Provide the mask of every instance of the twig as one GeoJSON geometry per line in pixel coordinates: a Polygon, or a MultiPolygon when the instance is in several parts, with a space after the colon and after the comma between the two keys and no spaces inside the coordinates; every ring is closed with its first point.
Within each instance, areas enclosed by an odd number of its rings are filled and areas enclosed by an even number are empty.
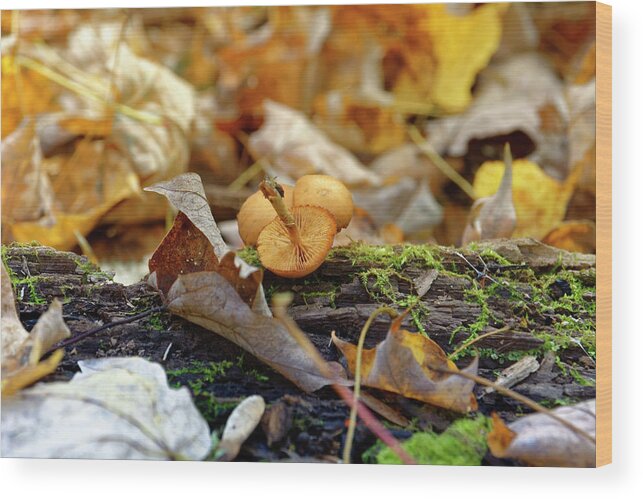
{"type": "Polygon", "coordinates": [[[505,387],[480,376],[461,371],[439,367],[429,366],[430,369],[447,374],[455,374],[471,380],[481,385],[494,388],[497,392],[514,399],[522,403],[537,412],[547,415],[574,432],[582,436],[595,444],[596,438],[575,425],[534,401],[518,393],[511,389],[505,387]]]}
{"type": "Polygon", "coordinates": [[[464,342],[450,354],[449,353],[449,358],[452,359],[459,353],[473,344],[487,337],[503,332],[510,330],[509,326],[504,326],[504,327],[491,331],[471,339],[464,342]]]}
{"type": "Polygon", "coordinates": [[[423,137],[415,126],[409,126],[408,131],[409,135],[412,140],[427,157],[431,160],[433,164],[441,170],[443,174],[447,176],[452,181],[473,200],[479,199],[478,198],[471,184],[452,167],[447,161],[443,159],[423,137]]]}
{"type": "Polygon", "coordinates": [[[254,177],[262,171],[264,171],[266,166],[264,158],[261,158],[251,165],[238,176],[226,189],[230,192],[235,192],[240,190],[254,177]]]}
{"type": "Polygon", "coordinates": [[[361,384],[361,377],[362,355],[366,334],[375,318],[381,314],[386,313],[393,318],[397,316],[396,311],[389,307],[384,306],[380,306],[369,316],[360,333],[358,341],[356,356],[356,361],[354,377],[354,387],[353,391],[354,397],[354,403],[351,408],[349,420],[349,424],[345,441],[343,456],[343,462],[349,465],[356,424],[357,408],[360,396],[361,384]]]}
{"type": "MultiPolygon", "coordinates": [[[[329,379],[336,379],[336,375],[330,370],[326,361],[309,339],[299,328],[292,318],[287,315],[286,307],[293,297],[288,293],[281,293],[274,296],[272,301],[275,317],[281,321],[292,336],[313,361],[323,376],[329,379]]],[[[379,422],[368,408],[361,402],[355,403],[352,391],[345,386],[338,384],[330,385],[349,407],[357,406],[357,413],[367,428],[398,455],[404,464],[417,464],[415,460],[402,448],[398,440],[379,422]]]]}
{"type": "Polygon", "coordinates": [[[167,308],[163,305],[154,307],[144,312],[128,317],[127,318],[109,323],[94,329],[89,330],[64,340],[54,345],[44,354],[45,356],[60,348],[64,348],[80,341],[88,337],[110,328],[130,323],[158,312],[164,311],[167,308]]]}

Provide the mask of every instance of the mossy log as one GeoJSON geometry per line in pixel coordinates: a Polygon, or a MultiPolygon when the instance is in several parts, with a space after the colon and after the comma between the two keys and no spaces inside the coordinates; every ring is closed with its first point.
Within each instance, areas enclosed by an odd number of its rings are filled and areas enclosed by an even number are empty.
{"type": "MultiPolygon", "coordinates": [[[[289,312],[327,359],[338,360],[338,353],[329,343],[331,330],[344,339],[355,341],[368,316],[380,304],[391,305],[401,313],[408,310],[403,323],[407,329],[428,335],[450,353],[460,345],[494,329],[507,328],[502,332],[482,339],[460,354],[459,362],[467,363],[471,355],[480,355],[481,374],[493,380],[498,372],[528,354],[536,356],[541,367],[514,389],[550,406],[595,397],[595,256],[568,253],[532,240],[506,240],[481,243],[462,249],[432,246],[375,247],[357,244],[333,250],[325,262],[315,273],[303,279],[286,280],[265,272],[264,287],[268,297],[284,290],[295,294],[289,312]]],[[[197,326],[163,312],[139,321],[101,332],[67,349],[67,355],[53,379],[68,379],[77,369],[77,360],[91,357],[138,355],[163,364],[171,382],[188,386],[193,391],[197,405],[213,428],[221,426],[236,401],[250,394],[260,394],[269,402],[285,404],[291,416],[289,430],[277,446],[268,447],[263,436],[254,435],[239,459],[295,459],[288,449],[294,449],[297,457],[339,456],[346,409],[329,388],[313,394],[303,394],[282,377],[233,344],[197,326]]],[[[21,319],[29,329],[54,298],[62,299],[65,317],[74,335],[161,304],[160,296],[143,282],[128,287],[117,283],[81,256],[40,246],[11,245],[3,248],[3,259],[14,283],[21,319]]],[[[438,429],[456,416],[382,392],[374,394],[417,422],[438,429]]],[[[494,393],[484,394],[479,389],[481,411],[496,410],[509,420],[525,407],[494,393]]],[[[384,338],[390,321],[381,316],[370,329],[365,346],[371,347],[384,338]]],[[[370,435],[358,432],[355,458],[373,442],[370,435]]],[[[250,250],[241,253],[249,261],[257,257],[250,250]]]]}

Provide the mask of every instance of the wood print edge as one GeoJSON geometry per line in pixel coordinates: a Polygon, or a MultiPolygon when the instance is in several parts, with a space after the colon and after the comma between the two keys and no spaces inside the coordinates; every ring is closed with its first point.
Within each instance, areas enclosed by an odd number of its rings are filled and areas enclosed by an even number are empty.
{"type": "Polygon", "coordinates": [[[596,346],[597,358],[596,402],[597,432],[596,465],[601,466],[612,462],[612,276],[612,94],[612,31],[611,6],[597,2],[596,9],[596,160],[597,280],[596,346]]]}

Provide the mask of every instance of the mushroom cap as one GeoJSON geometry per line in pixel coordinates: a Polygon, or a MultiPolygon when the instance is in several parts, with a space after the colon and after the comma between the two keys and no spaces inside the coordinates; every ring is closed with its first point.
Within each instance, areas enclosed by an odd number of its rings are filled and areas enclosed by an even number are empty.
{"type": "MultiPolygon", "coordinates": [[[[267,200],[261,191],[257,191],[245,200],[237,216],[239,234],[245,245],[252,246],[256,245],[260,233],[277,215],[269,200],[267,200]]],[[[287,185],[282,185],[284,192],[284,201],[287,207],[291,209],[293,202],[293,195],[294,187],[287,185]]]]}
{"type": "Polygon", "coordinates": [[[326,175],[307,175],[302,177],[296,182],[293,195],[293,206],[303,206],[308,205],[321,207],[326,209],[334,216],[339,230],[347,227],[352,218],[354,209],[352,197],[351,193],[345,185],[339,180],[333,177],[326,175]]]}
{"type": "Polygon", "coordinates": [[[266,226],[259,236],[257,244],[257,249],[259,257],[263,266],[278,276],[290,278],[302,277],[313,272],[322,264],[332,245],[336,231],[336,224],[334,218],[328,210],[315,206],[301,206],[293,208],[292,212],[299,237],[299,244],[294,243],[289,230],[280,218],[276,218],[266,226]]]}

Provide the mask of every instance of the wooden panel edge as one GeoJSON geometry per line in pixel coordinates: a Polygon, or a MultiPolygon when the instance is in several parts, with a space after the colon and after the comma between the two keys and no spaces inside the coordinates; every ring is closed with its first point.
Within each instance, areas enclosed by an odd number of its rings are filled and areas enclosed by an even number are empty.
{"type": "Polygon", "coordinates": [[[612,462],[612,275],[612,40],[612,7],[596,1],[596,219],[597,223],[596,242],[597,254],[597,280],[596,347],[597,356],[596,402],[597,429],[596,465],[601,466],[612,462]]]}

